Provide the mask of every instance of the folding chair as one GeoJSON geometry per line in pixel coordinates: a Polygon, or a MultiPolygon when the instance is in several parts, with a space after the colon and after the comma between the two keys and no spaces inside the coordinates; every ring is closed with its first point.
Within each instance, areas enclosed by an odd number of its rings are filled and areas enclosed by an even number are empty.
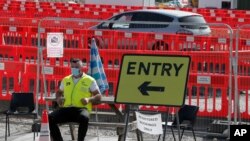
{"type": "MultiPolygon", "coordinates": [[[[196,121],[196,119],[199,108],[198,106],[189,105],[185,105],[181,107],[178,112],[179,120],[180,129],[182,130],[180,139],[181,137],[181,140],[184,132],[184,130],[191,130],[195,141],[196,141],[196,137],[193,128],[196,121]]],[[[179,128],[177,126],[177,117],[175,117],[173,122],[169,122],[167,123],[167,127],[170,127],[171,131],[175,141],[177,141],[176,140],[173,129],[175,128],[179,128]]],[[[160,140],[160,139],[161,134],[158,139],[158,141],[160,140]]]]}
{"type": "MultiPolygon", "coordinates": [[[[5,141],[7,141],[7,136],[10,136],[10,121],[9,123],[10,116],[23,116],[33,116],[34,121],[37,117],[37,113],[34,111],[35,107],[34,102],[34,98],[33,93],[12,93],[9,109],[6,111],[5,116],[6,114],[5,132],[5,141]]],[[[34,133],[34,141],[35,139],[35,131],[34,133]]]]}

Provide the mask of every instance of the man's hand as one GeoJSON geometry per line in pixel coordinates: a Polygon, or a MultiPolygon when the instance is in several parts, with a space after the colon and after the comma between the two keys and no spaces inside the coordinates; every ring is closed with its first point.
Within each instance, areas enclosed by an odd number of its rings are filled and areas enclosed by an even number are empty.
{"type": "Polygon", "coordinates": [[[59,89],[56,93],[56,101],[59,107],[61,107],[65,104],[64,103],[63,91],[59,89]]]}
{"type": "Polygon", "coordinates": [[[57,97],[56,101],[57,101],[58,106],[61,107],[64,105],[64,98],[62,97],[57,97]]]}
{"type": "Polygon", "coordinates": [[[99,103],[101,98],[101,93],[100,95],[99,91],[95,90],[97,91],[91,92],[92,93],[92,97],[86,98],[82,98],[81,101],[83,105],[87,105],[88,103],[97,104],[99,103]]]}
{"type": "Polygon", "coordinates": [[[89,102],[89,98],[82,98],[81,101],[83,105],[87,105],[89,102]]]}

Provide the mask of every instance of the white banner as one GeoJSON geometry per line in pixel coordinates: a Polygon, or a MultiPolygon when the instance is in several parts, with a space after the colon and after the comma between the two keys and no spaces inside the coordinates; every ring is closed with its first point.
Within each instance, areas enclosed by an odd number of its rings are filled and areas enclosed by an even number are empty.
{"type": "Polygon", "coordinates": [[[47,33],[47,57],[63,57],[63,33],[47,33]]]}
{"type": "Polygon", "coordinates": [[[158,134],[162,134],[163,132],[162,125],[161,114],[150,115],[142,114],[138,112],[136,112],[136,116],[137,124],[138,129],[143,132],[156,135],[158,134]]]}

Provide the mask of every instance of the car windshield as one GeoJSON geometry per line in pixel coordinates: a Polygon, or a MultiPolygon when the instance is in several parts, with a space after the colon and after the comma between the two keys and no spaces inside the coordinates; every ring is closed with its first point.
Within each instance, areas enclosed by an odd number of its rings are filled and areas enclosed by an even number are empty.
{"type": "MultiPolygon", "coordinates": [[[[206,23],[205,19],[201,16],[197,15],[198,16],[191,15],[193,16],[188,16],[180,18],[179,17],[179,22],[182,23],[206,23]]],[[[181,27],[193,29],[205,29],[209,26],[204,25],[200,25],[196,24],[198,25],[181,25],[181,27]]]]}

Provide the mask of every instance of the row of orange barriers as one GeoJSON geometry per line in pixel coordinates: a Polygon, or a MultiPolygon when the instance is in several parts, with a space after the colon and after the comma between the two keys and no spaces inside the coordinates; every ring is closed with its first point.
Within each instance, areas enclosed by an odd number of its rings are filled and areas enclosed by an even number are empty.
{"type": "MultiPolygon", "coordinates": [[[[10,3],[5,2],[5,3],[0,4],[0,15],[3,16],[23,17],[23,16],[32,18],[53,17],[73,17],[77,18],[96,19],[107,19],[112,16],[118,13],[125,11],[140,9],[146,8],[148,9],[157,8],[159,7],[142,7],[134,6],[136,7],[128,6],[122,6],[116,5],[118,6],[104,5],[98,5],[84,4],[86,5],[78,4],[59,3],[47,2],[41,2],[37,3],[33,2],[22,3],[8,2],[10,3]]],[[[249,19],[250,12],[241,10],[230,10],[208,9],[197,9],[185,8],[181,8],[177,10],[179,10],[196,12],[202,14],[208,22],[213,22],[211,23],[217,22],[221,23],[222,22],[228,24],[234,28],[240,25],[250,23],[250,17],[249,19]]]]}
{"type": "Polygon", "coordinates": [[[95,19],[107,19],[114,15],[114,13],[112,12],[98,12],[82,10],[67,10],[49,9],[34,9],[16,10],[11,11],[8,10],[0,11],[0,16],[2,17],[6,17],[7,14],[9,18],[10,17],[18,17],[35,18],[54,17],[65,17],[69,18],[72,17],[76,18],[95,19]]]}
{"type": "MultiPolygon", "coordinates": [[[[98,30],[87,30],[86,28],[95,24],[90,22],[84,22],[80,25],[78,24],[82,22],[64,21],[55,21],[51,20],[46,22],[43,22],[40,33],[40,45],[45,48],[46,42],[47,33],[52,32],[59,32],[63,33],[64,41],[64,48],[84,48],[89,48],[90,38],[95,37],[98,45],[100,49],[110,49],[133,50],[154,50],[173,51],[188,50],[211,51],[222,51],[229,50],[229,38],[228,31],[226,28],[222,30],[214,28],[213,36],[193,36],[169,34],[149,33],[145,33],[135,32],[131,33],[120,31],[98,30]]],[[[0,45],[11,46],[19,46],[36,47],[38,44],[38,28],[34,26],[37,25],[37,20],[36,23],[30,23],[31,26],[18,26],[4,25],[0,26],[0,45]]],[[[247,50],[249,44],[248,39],[250,30],[243,30],[239,32],[240,38],[240,46],[239,50],[247,50]]],[[[27,23],[24,20],[23,24],[27,23]]]]}
{"type": "MultiPolygon", "coordinates": [[[[103,60],[105,70],[108,80],[110,88],[105,94],[107,96],[114,96],[116,93],[117,84],[118,84],[119,71],[121,63],[121,59],[124,54],[140,54],[179,55],[189,55],[192,59],[186,93],[187,95],[185,103],[194,104],[203,107],[199,113],[200,116],[215,117],[226,117],[228,110],[228,88],[229,90],[228,81],[230,76],[229,71],[230,66],[229,61],[230,56],[227,51],[216,52],[204,51],[195,52],[175,51],[164,52],[142,51],[132,51],[110,50],[99,50],[101,56],[103,60]],[[208,81],[201,81],[205,79],[208,81]]],[[[23,91],[27,91],[36,93],[37,75],[37,66],[36,61],[37,57],[35,54],[37,50],[33,50],[34,58],[31,60],[22,59],[23,56],[18,56],[20,57],[18,61],[4,59],[1,55],[0,62],[0,91],[2,92],[0,95],[0,99],[5,100],[9,99],[12,92],[23,91]]],[[[46,62],[49,60],[44,59],[44,66],[47,89],[49,95],[56,91],[62,78],[70,73],[69,62],[69,58],[73,56],[81,58],[84,62],[83,71],[87,72],[89,59],[89,49],[78,49],[74,51],[71,49],[65,51],[67,55],[60,59],[55,58],[51,58],[55,63],[54,65],[46,62]],[[59,63],[62,61],[63,65],[59,63]]],[[[240,92],[246,92],[245,96],[248,98],[249,83],[250,77],[250,65],[241,56],[239,67],[240,74],[239,79],[239,88],[240,92]]],[[[44,94],[43,77],[40,72],[39,77],[40,84],[39,87],[39,103],[44,103],[45,102],[43,98],[44,94]]],[[[165,110],[165,107],[157,106],[141,106],[141,109],[148,110],[154,110],[161,111],[165,110]]],[[[16,55],[20,54],[22,48],[18,47],[8,47],[16,51],[16,55]]],[[[242,112],[242,118],[249,118],[248,107],[246,111],[242,112]]],[[[28,48],[25,48],[23,54],[29,54],[28,48]]],[[[100,105],[99,108],[107,108],[107,105],[100,105]]],[[[247,53],[240,55],[243,56],[248,55],[247,53]]],[[[246,98],[246,104],[249,104],[246,98]]]]}
{"type": "MultiPolygon", "coordinates": [[[[133,50],[161,50],[165,51],[194,50],[204,51],[205,50],[212,50],[216,51],[229,50],[229,37],[225,37],[221,38],[220,37],[198,36],[190,36],[184,35],[166,34],[144,33],[136,32],[130,33],[119,31],[103,31],[91,30],[67,28],[59,27],[50,27],[46,28],[40,28],[43,30],[40,34],[40,42],[42,47],[46,47],[46,41],[47,33],[52,32],[59,32],[63,33],[64,41],[64,48],[89,48],[90,38],[95,37],[98,45],[100,49],[110,49],[133,50]]],[[[0,45],[19,46],[36,47],[38,44],[38,28],[31,27],[11,26],[0,26],[1,35],[0,45]]],[[[241,40],[246,40],[245,38],[241,40]]]]}
{"type": "MultiPolygon", "coordinates": [[[[17,6],[24,7],[35,7],[38,5],[42,7],[48,7],[50,8],[55,7],[59,9],[68,9],[69,7],[76,8],[83,7],[90,8],[109,9],[120,9],[125,11],[129,10],[133,10],[147,8],[165,8],[163,7],[152,7],[134,6],[117,5],[113,5],[95,4],[80,4],[76,3],[76,4],[71,3],[55,2],[46,2],[22,1],[12,1],[4,0],[0,2],[0,5],[4,5],[12,7],[19,7],[17,6]]],[[[214,13],[223,14],[221,13],[228,14],[250,14],[250,11],[243,10],[239,10],[231,9],[233,10],[223,9],[216,9],[198,8],[177,8],[177,9],[181,10],[194,12],[199,13],[214,13]]],[[[101,11],[97,9],[95,9],[98,11],[101,11]]],[[[176,8],[171,8],[171,9],[175,9],[176,8]]]]}
{"type": "Polygon", "coordinates": [[[55,2],[33,2],[27,2],[5,1],[4,0],[0,2],[0,6],[18,7],[26,7],[24,8],[31,7],[36,7],[47,8],[51,8],[55,7],[59,9],[69,9],[67,8],[71,7],[75,9],[76,9],[84,7],[89,8],[94,8],[111,9],[119,9],[123,10],[130,9],[130,10],[141,9],[144,7],[140,6],[133,6],[115,5],[105,5],[99,4],[101,5],[95,4],[75,4],[71,3],[55,2]]]}
{"type": "MultiPolygon", "coordinates": [[[[0,31],[4,33],[13,34],[19,30],[23,30],[23,32],[27,32],[27,34],[33,34],[33,33],[38,31],[38,24],[40,20],[41,19],[32,18],[12,17],[0,17],[1,24],[0,31]]],[[[79,29],[86,29],[90,28],[90,27],[98,24],[98,21],[94,22],[91,22],[87,20],[77,21],[62,20],[50,19],[51,20],[46,20],[41,22],[42,26],[62,28],[62,30],[68,29],[68,34],[72,28],[72,31],[74,28],[74,32],[79,32],[78,28],[79,29]]],[[[227,23],[232,25],[236,27],[236,26],[240,26],[245,24],[246,23],[250,22],[250,20],[242,19],[240,18],[233,20],[230,18],[224,17],[226,18],[214,17],[206,17],[207,21],[212,22],[216,21],[216,23],[223,23],[221,24],[227,23]]],[[[212,36],[221,37],[229,37],[228,31],[229,30],[224,27],[213,27],[211,24],[210,27],[212,31],[212,36]]],[[[241,37],[245,38],[249,37],[249,28],[240,31],[241,37]]],[[[235,37],[236,30],[235,28],[234,31],[234,35],[235,37]]]]}
{"type": "MultiPolygon", "coordinates": [[[[180,35],[169,35],[165,34],[161,36],[149,33],[140,33],[126,34],[125,32],[103,31],[102,33],[94,31],[88,31],[84,30],[87,36],[92,37],[92,35],[99,36],[103,38],[105,42],[110,44],[105,48],[100,48],[99,52],[102,59],[103,63],[110,87],[109,91],[104,94],[108,96],[115,95],[117,86],[122,55],[125,54],[136,54],[183,55],[190,55],[192,59],[187,89],[187,103],[199,105],[204,108],[199,114],[202,116],[225,117],[227,116],[228,108],[227,106],[228,102],[227,98],[229,86],[228,87],[229,71],[229,39],[222,39],[215,37],[196,37],[180,35]],[[154,41],[161,41],[165,41],[171,45],[170,50],[155,50],[153,51],[144,46],[144,48],[138,44],[154,41]],[[127,43],[133,43],[124,48],[116,48],[119,40],[123,40],[127,43]],[[199,47],[203,50],[179,50],[184,47],[199,47]],[[201,79],[199,78],[206,78],[207,82],[198,81],[201,79]],[[211,50],[211,46],[215,46],[214,50],[211,50]]],[[[0,99],[9,99],[12,91],[31,91],[36,92],[36,77],[37,67],[36,63],[37,57],[37,48],[34,43],[34,46],[24,45],[1,45],[0,46],[0,90],[1,92],[0,99]]],[[[90,56],[89,50],[86,46],[85,48],[70,48],[64,49],[64,58],[47,58],[45,48],[43,51],[44,69],[45,68],[47,86],[49,94],[50,94],[56,91],[61,80],[65,75],[70,74],[69,61],[72,56],[82,58],[84,65],[83,71],[87,71],[90,56]]],[[[248,86],[250,67],[248,59],[241,58],[239,62],[239,72],[240,76],[239,81],[239,87],[241,91],[248,91],[248,86]]],[[[40,81],[39,96],[40,97],[39,102],[44,103],[43,97],[44,91],[42,75],[41,73],[39,76],[40,81]]],[[[249,50],[249,44],[246,38],[240,45],[241,49],[249,50]]],[[[164,107],[141,106],[142,109],[157,110],[164,110],[164,107]]],[[[242,114],[242,118],[249,118],[249,113],[247,111],[242,114]]],[[[106,108],[104,104],[98,108],[106,108]]],[[[240,54],[247,57],[248,53],[240,54]]],[[[42,37],[46,38],[45,32],[42,37]]],[[[21,32],[25,30],[16,30],[21,32]]]]}
{"type": "MultiPolygon", "coordinates": [[[[100,52],[108,79],[111,87],[107,95],[114,95],[116,90],[117,82],[122,55],[129,53],[171,54],[187,54],[192,56],[191,71],[190,80],[188,84],[189,98],[191,103],[193,96],[200,95],[197,100],[201,97],[217,98],[217,95],[226,94],[228,74],[229,66],[228,62],[229,58],[228,54],[229,50],[229,39],[227,38],[175,35],[167,34],[159,35],[151,33],[129,33],[117,31],[103,31],[83,30],[75,29],[70,36],[75,37],[79,36],[79,42],[83,42],[82,47],[76,47],[70,46],[64,49],[64,58],[47,58],[45,49],[43,55],[44,63],[48,70],[54,73],[46,75],[46,79],[49,83],[48,88],[56,87],[47,91],[55,91],[61,78],[67,74],[69,74],[69,61],[72,56],[73,55],[82,59],[85,65],[85,71],[87,71],[89,59],[89,52],[87,39],[94,36],[98,39],[100,39],[106,43],[105,46],[99,46],[100,52]],[[162,50],[156,49],[153,52],[148,43],[160,42],[161,42],[169,44],[168,48],[162,50]],[[211,84],[198,84],[197,81],[199,75],[204,75],[212,80],[211,84]]],[[[12,35],[21,35],[19,39],[15,36],[11,37],[12,34],[3,32],[2,37],[2,44],[0,47],[0,56],[4,66],[9,65],[13,62],[23,64],[24,67],[14,68],[10,68],[13,70],[18,70],[21,72],[9,73],[7,69],[3,69],[2,73],[5,81],[16,79],[21,77],[26,79],[23,80],[27,86],[22,86],[23,90],[28,91],[35,91],[35,82],[34,78],[36,78],[37,42],[37,34],[36,30],[25,30],[31,27],[23,27],[13,28],[4,26],[2,29],[6,29],[10,32],[16,32],[12,35]],[[24,44],[26,39],[29,39],[30,43],[25,45],[24,44]],[[7,42],[6,37],[12,39],[7,42]],[[29,33],[23,32],[25,31],[32,31],[29,33]],[[6,43],[10,43],[7,46],[6,43]]],[[[67,33],[66,29],[60,28],[48,28],[48,30],[45,29],[43,33],[41,33],[42,42],[42,46],[46,47],[46,34],[49,32],[57,32],[59,31],[67,33]]],[[[18,86],[14,85],[11,86],[9,82],[10,87],[5,86],[3,91],[10,92],[9,88],[13,87],[15,91],[21,90],[18,86]]],[[[221,109],[219,112],[212,112],[212,116],[222,116],[226,115],[226,109],[223,115],[218,115],[215,113],[221,113],[221,109]]],[[[205,110],[202,115],[206,116],[210,115],[208,106],[205,110]]],[[[243,46],[248,47],[247,40],[240,45],[243,46]]],[[[74,38],[70,38],[67,42],[72,42],[74,38]]],[[[242,63],[242,66],[246,66],[246,63],[242,63]]],[[[158,110],[162,110],[162,107],[158,107],[158,110]]],[[[42,98],[39,102],[43,102],[42,98]]],[[[13,82],[18,82],[18,79],[13,82]]],[[[67,38],[68,34],[64,37],[67,38]]],[[[3,98],[7,98],[4,95],[3,98]]]]}
{"type": "MultiPolygon", "coordinates": [[[[16,11],[18,10],[10,11],[6,10],[4,11],[0,11],[0,15],[1,17],[5,17],[7,15],[13,17],[19,17],[34,18],[55,17],[69,18],[71,17],[85,19],[98,19],[102,20],[107,19],[120,12],[100,11],[95,11],[89,10],[91,11],[83,10],[68,10],[50,9],[27,9],[23,11],[16,11]]],[[[236,27],[244,24],[248,24],[250,23],[250,19],[248,16],[244,17],[239,17],[234,15],[234,17],[226,16],[212,16],[204,15],[204,17],[208,23],[224,23],[229,25],[233,28],[237,28],[236,27]]]]}
{"type": "MultiPolygon", "coordinates": [[[[227,94],[229,73],[228,71],[229,67],[228,58],[229,58],[228,53],[224,52],[210,53],[206,52],[176,52],[172,51],[168,52],[136,51],[123,51],[116,49],[118,50],[100,50],[100,56],[102,57],[106,74],[109,82],[110,88],[105,94],[107,96],[113,96],[115,95],[118,82],[119,72],[121,61],[123,54],[127,54],[131,53],[136,54],[143,54],[180,55],[180,53],[183,55],[190,55],[192,59],[187,90],[187,100],[193,104],[194,99],[198,100],[201,98],[205,98],[205,99],[209,105],[203,106],[207,103],[198,103],[198,105],[204,105],[201,107],[205,107],[204,111],[199,112],[201,116],[206,116],[225,117],[227,114],[227,99],[225,98],[227,94]],[[214,99],[219,97],[221,105],[219,110],[216,109],[216,107],[209,107],[211,103],[209,99],[214,99]],[[211,80],[210,84],[206,84],[198,81],[198,77],[209,77],[211,80]],[[209,109],[213,111],[211,114],[209,111],[209,109]]],[[[0,99],[10,99],[10,93],[14,91],[30,91],[36,93],[36,83],[37,70],[36,57],[34,57],[33,62],[26,62],[21,59],[18,61],[10,60],[6,60],[3,58],[1,58],[0,66],[0,84],[5,85],[0,88],[1,93],[0,99]]],[[[66,75],[70,74],[70,70],[67,59],[73,56],[82,56],[81,59],[86,61],[84,64],[83,71],[87,72],[89,59],[89,49],[77,49],[78,54],[72,52],[72,50],[68,50],[70,53],[62,58],[61,59],[64,60],[63,65],[52,65],[50,64],[46,65],[46,58],[44,61],[44,68],[46,76],[47,88],[48,94],[52,94],[56,91],[61,80],[66,75]]],[[[40,74],[39,77],[40,81],[39,96],[40,97],[39,102],[44,103],[43,97],[44,93],[42,74],[40,74]]],[[[164,107],[156,107],[158,111],[164,110],[164,107]]],[[[16,55],[21,48],[16,47],[16,55]]],[[[60,59],[54,58],[55,62],[60,62],[60,59]]],[[[104,108],[101,104],[99,108],[104,108]]],[[[28,51],[24,53],[24,54],[28,54],[28,51]]],[[[143,109],[148,107],[140,107],[143,109]]]]}
{"type": "Polygon", "coordinates": [[[56,10],[60,10],[64,11],[71,10],[81,10],[88,11],[105,12],[122,12],[130,10],[142,9],[142,7],[133,7],[122,9],[120,6],[108,7],[103,8],[99,7],[90,7],[87,5],[79,5],[81,6],[73,5],[65,5],[64,7],[53,5],[45,5],[47,6],[37,3],[36,5],[34,2],[34,5],[17,5],[19,6],[14,5],[4,4],[0,4],[0,6],[1,10],[18,11],[36,11],[40,9],[44,9],[51,10],[51,9],[56,10]]]}

